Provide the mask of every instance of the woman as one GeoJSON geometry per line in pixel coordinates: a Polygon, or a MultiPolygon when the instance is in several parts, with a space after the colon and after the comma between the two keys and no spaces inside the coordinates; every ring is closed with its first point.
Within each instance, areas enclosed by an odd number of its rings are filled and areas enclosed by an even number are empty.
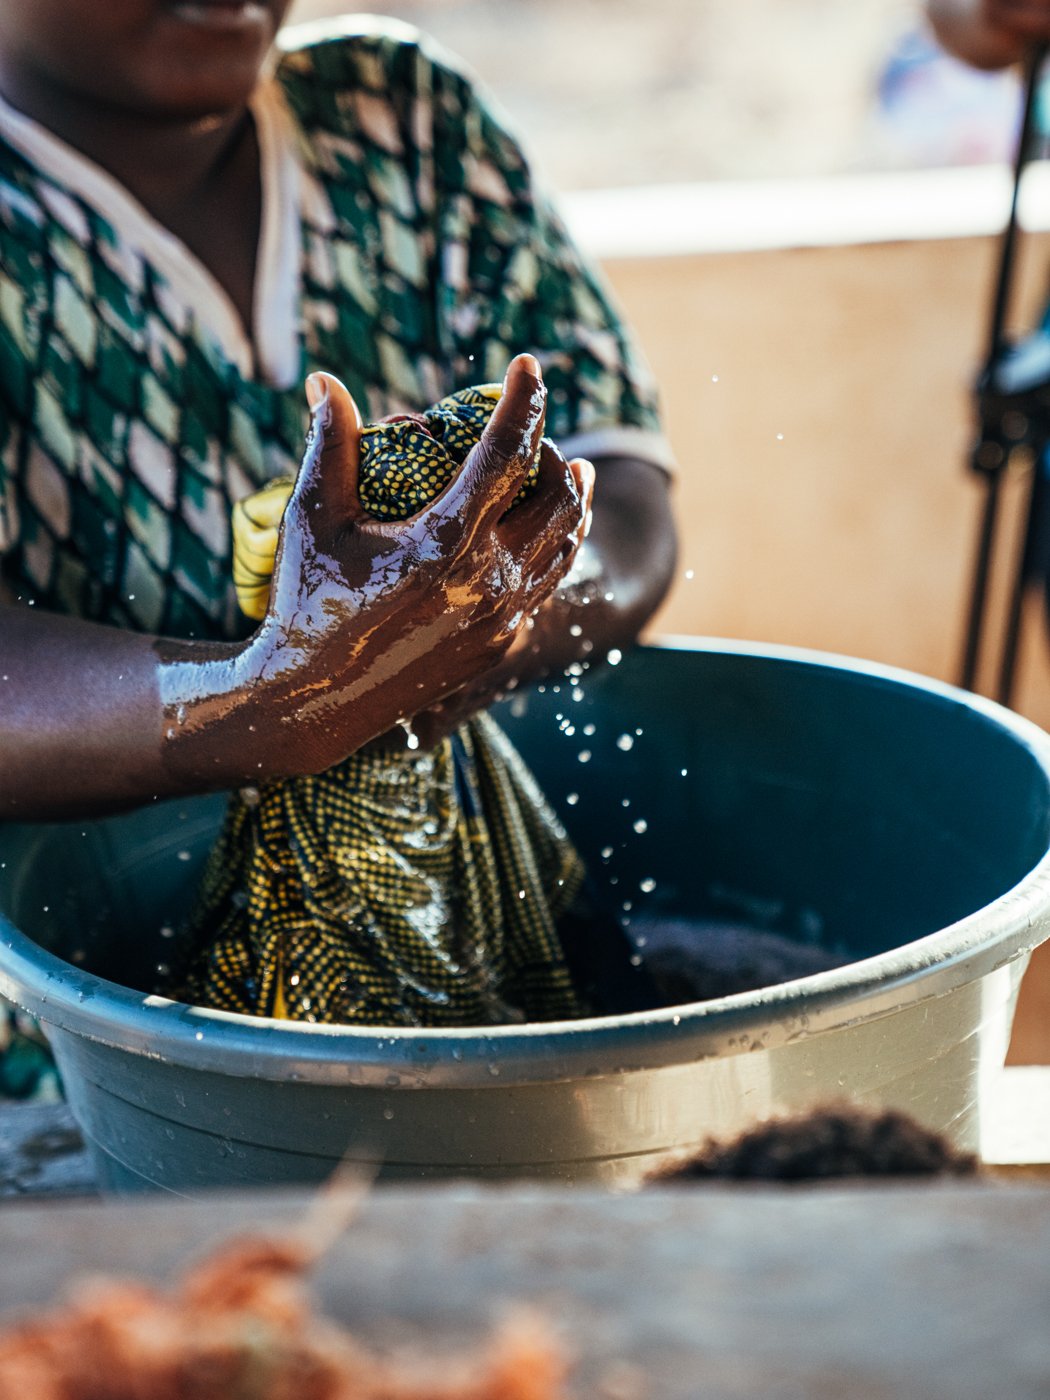
{"type": "Polygon", "coordinates": [[[272,61],[284,0],[7,0],[0,13],[0,543],[6,605],[0,617],[0,813],[19,820],[90,815],[162,798],[326,770],[407,718],[427,745],[518,682],[631,642],[666,590],[675,557],[662,441],[651,386],[599,283],[571,246],[513,139],[460,72],[406,28],[366,21],[309,37],[272,61]],[[492,425],[444,496],[404,525],[363,519],[354,480],[360,417],[421,408],[455,388],[501,375],[516,351],[492,425]],[[229,509],[236,498],[296,465],[302,448],[304,377],[314,412],[306,453],[287,515],[266,618],[251,634],[238,620],[230,582],[229,509]],[[509,510],[545,426],[565,451],[544,447],[539,487],[529,502],[509,510]]]}

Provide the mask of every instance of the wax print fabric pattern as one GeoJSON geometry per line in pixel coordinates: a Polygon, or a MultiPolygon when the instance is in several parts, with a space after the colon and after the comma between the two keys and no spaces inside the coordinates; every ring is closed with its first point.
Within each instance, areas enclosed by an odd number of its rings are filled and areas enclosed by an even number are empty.
{"type": "Polygon", "coordinates": [[[303,378],[318,367],[340,373],[369,421],[391,412],[419,410],[462,386],[501,378],[512,353],[525,349],[539,356],[549,390],[548,435],[565,444],[629,440],[635,455],[664,459],[651,381],[593,273],[582,263],[551,206],[537,191],[520,148],[460,71],[435,57],[411,32],[364,29],[291,51],[278,64],[273,91],[290,112],[302,171],[296,370],[279,386],[232,362],[162,275],[105,215],[6,144],[0,147],[0,533],[6,579],[19,597],[62,612],[179,637],[222,638],[244,632],[230,586],[230,506],[252,489],[297,467],[305,428],[303,378]]]}

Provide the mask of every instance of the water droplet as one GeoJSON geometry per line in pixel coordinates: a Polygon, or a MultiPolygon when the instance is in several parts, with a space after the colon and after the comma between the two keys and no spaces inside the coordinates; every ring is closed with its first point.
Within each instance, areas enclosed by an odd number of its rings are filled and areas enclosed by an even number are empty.
{"type": "Polygon", "coordinates": [[[415,750],[419,748],[419,738],[413,731],[410,719],[401,719],[397,722],[403,730],[406,736],[406,747],[410,750],[415,750]]]}
{"type": "Polygon", "coordinates": [[[648,828],[648,822],[644,819],[638,819],[633,824],[633,830],[640,835],[645,833],[648,828]]]}
{"type": "Polygon", "coordinates": [[[620,735],[616,741],[616,744],[619,749],[626,752],[632,749],[634,744],[634,739],[630,735],[625,733],[620,735]]]}
{"type": "Polygon", "coordinates": [[[385,1082],[387,1087],[391,1087],[391,1088],[399,1086],[400,1082],[399,1074],[389,1074],[386,1078],[385,1082]]]}
{"type": "Polygon", "coordinates": [[[607,657],[608,664],[614,666],[618,664],[622,659],[622,653],[619,649],[613,648],[608,652],[607,657]]]}
{"type": "Polygon", "coordinates": [[[711,383],[715,383],[719,382],[719,377],[716,373],[711,376],[711,383]]]}
{"type": "Polygon", "coordinates": [[[571,806],[573,806],[577,804],[579,800],[579,794],[574,792],[566,795],[566,803],[571,806]]]}
{"type": "Polygon", "coordinates": [[[393,1120],[395,1116],[395,1111],[390,1108],[385,1108],[383,1111],[383,1118],[387,1121],[393,1120]]]}
{"type": "Polygon", "coordinates": [[[577,756],[579,763],[587,763],[591,758],[591,751],[586,749],[579,752],[577,756]]]}
{"type": "Polygon", "coordinates": [[[496,1077],[500,1076],[500,1067],[493,1063],[488,1064],[488,1071],[491,1076],[496,1077]]]}
{"type": "Polygon", "coordinates": [[[628,900],[622,903],[622,908],[625,913],[630,912],[633,906],[632,901],[628,900]]]}
{"type": "Polygon", "coordinates": [[[784,441],[784,433],[779,433],[775,435],[777,441],[784,441]]]}
{"type": "Polygon", "coordinates": [[[613,854],[613,846],[607,846],[601,849],[601,857],[603,860],[607,860],[611,858],[613,854]]]}
{"type": "Polygon", "coordinates": [[[299,974],[294,974],[289,978],[290,986],[298,986],[301,980],[299,974]]]}
{"type": "Polygon", "coordinates": [[[695,576],[694,570],[690,568],[686,570],[684,576],[686,580],[692,580],[695,576]]]}
{"type": "Polygon", "coordinates": [[[156,971],[159,976],[166,977],[170,974],[170,965],[163,962],[156,963],[156,971]]]}
{"type": "Polygon", "coordinates": [[[631,965],[636,967],[641,966],[642,962],[641,956],[637,954],[633,954],[629,960],[631,965]]]}
{"type": "Polygon", "coordinates": [[[595,733],[596,726],[592,723],[589,723],[583,727],[583,735],[590,737],[595,733]]]}
{"type": "Polygon", "coordinates": [[[578,624],[572,624],[569,629],[570,635],[574,637],[578,637],[582,635],[582,627],[578,624]]]}
{"type": "Polygon", "coordinates": [[[656,889],[656,880],[650,877],[646,877],[639,882],[639,889],[645,893],[649,893],[656,889]]]}
{"type": "Polygon", "coordinates": [[[187,850],[181,850],[176,854],[179,861],[188,862],[191,858],[191,852],[187,850]]]}
{"type": "Polygon", "coordinates": [[[688,769],[683,767],[680,771],[680,775],[685,778],[688,774],[688,769]]]}
{"type": "Polygon", "coordinates": [[[676,1026],[680,1025],[681,1021],[681,1016],[677,1014],[672,1017],[672,1024],[676,1026]]]}
{"type": "Polygon", "coordinates": [[[621,806],[625,808],[629,808],[631,804],[631,800],[625,797],[621,802],[621,806]]]}
{"type": "Polygon", "coordinates": [[[526,891],[523,889],[519,889],[518,894],[519,900],[524,900],[526,897],[526,891]]]}
{"type": "Polygon", "coordinates": [[[197,1031],[194,1038],[198,1041],[203,1041],[203,1031],[197,1031]]]}

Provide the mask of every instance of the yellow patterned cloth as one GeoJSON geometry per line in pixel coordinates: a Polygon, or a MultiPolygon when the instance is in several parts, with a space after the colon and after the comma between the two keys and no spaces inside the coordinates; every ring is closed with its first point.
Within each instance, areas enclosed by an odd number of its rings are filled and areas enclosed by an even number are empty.
{"type": "MultiPolygon", "coordinates": [[[[450,1026],[569,1018],[586,1013],[566,966],[556,927],[583,885],[583,865],[523,762],[492,718],[480,714],[430,752],[369,749],[322,773],[234,793],[223,831],[209,861],[185,941],[187,962],[176,993],[183,999],[227,1010],[308,1021],[386,1025],[450,1026]]],[[[442,490],[479,436],[499,397],[499,386],[484,386],[451,396],[423,414],[396,418],[364,430],[359,473],[361,501],[372,515],[405,519],[442,490]]],[[[241,605],[252,617],[263,615],[288,483],[275,483],[241,504],[234,514],[234,569],[241,605]]]]}

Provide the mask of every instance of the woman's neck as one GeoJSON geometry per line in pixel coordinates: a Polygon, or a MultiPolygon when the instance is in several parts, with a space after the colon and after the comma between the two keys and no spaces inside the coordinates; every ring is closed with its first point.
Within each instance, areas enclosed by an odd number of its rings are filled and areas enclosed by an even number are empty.
{"type": "Polygon", "coordinates": [[[233,301],[247,330],[251,331],[254,276],[261,212],[261,188],[258,146],[247,106],[210,116],[190,118],[143,115],[104,106],[37,79],[30,73],[9,71],[0,56],[0,92],[19,111],[33,119],[112,175],[158,222],[181,239],[219,281],[233,301]]]}
{"type": "Polygon", "coordinates": [[[135,113],[116,107],[108,107],[49,81],[26,67],[7,64],[0,54],[0,92],[19,111],[44,125],[47,129],[112,174],[151,212],[193,197],[215,167],[223,162],[232,134],[244,123],[244,108],[212,116],[192,118],[135,113]]]}

